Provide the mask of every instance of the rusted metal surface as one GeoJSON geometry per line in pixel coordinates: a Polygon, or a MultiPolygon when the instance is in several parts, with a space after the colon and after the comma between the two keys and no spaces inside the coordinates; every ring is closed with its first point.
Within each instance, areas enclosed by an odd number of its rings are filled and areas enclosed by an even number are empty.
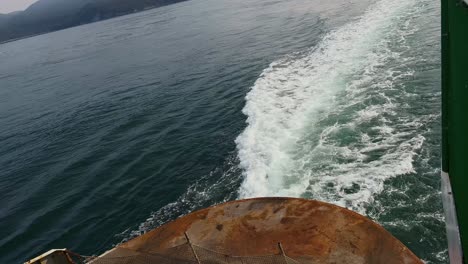
{"type": "Polygon", "coordinates": [[[412,252],[383,228],[370,220],[354,212],[329,204],[312,200],[285,198],[258,198],[253,199],[229,202],[192,213],[158,228],[117,247],[113,252],[108,252],[108,256],[117,256],[124,252],[136,251],[163,255],[175,247],[187,244],[187,234],[192,244],[231,256],[258,256],[282,254],[277,244],[281,243],[282,249],[287,256],[304,263],[423,263],[412,252]]]}

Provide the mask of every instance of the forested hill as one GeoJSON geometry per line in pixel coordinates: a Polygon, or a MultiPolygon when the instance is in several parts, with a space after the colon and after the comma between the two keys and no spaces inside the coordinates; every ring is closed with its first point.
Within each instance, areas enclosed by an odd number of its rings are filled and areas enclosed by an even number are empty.
{"type": "Polygon", "coordinates": [[[75,26],[94,22],[151,8],[153,8],[180,2],[186,0],[71,0],[39,0],[24,11],[7,14],[0,14],[0,42],[16,39],[39,34],[50,32],[75,26]]]}

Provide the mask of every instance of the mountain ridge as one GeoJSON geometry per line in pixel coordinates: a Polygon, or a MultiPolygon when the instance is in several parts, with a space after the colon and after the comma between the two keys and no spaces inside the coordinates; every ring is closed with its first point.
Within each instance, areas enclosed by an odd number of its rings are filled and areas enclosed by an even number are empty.
{"type": "Polygon", "coordinates": [[[155,8],[188,0],[77,0],[73,1],[61,0],[40,0],[23,11],[6,14],[0,14],[0,43],[13,40],[46,33],[81,25],[95,22],[152,8],[155,8]]]}

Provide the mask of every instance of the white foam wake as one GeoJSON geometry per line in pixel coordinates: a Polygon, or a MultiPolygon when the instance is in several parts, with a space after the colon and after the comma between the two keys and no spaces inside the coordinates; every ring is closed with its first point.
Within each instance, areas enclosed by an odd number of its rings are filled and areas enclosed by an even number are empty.
{"type": "Polygon", "coordinates": [[[410,23],[411,17],[415,15],[418,1],[396,0],[378,1],[366,11],[364,15],[326,35],[322,41],[305,55],[298,58],[286,58],[273,63],[263,72],[246,97],[247,102],[243,111],[247,116],[248,127],[236,140],[239,156],[244,173],[244,180],[240,190],[240,198],[266,196],[308,196],[350,207],[356,210],[364,210],[362,205],[372,200],[373,196],[382,190],[384,180],[395,176],[413,172],[413,159],[424,140],[422,136],[406,131],[400,132],[397,126],[417,126],[414,120],[398,120],[397,110],[402,105],[397,96],[408,96],[395,84],[412,74],[412,70],[404,65],[411,60],[401,55],[410,48],[406,44],[406,36],[414,32],[415,26],[410,23]],[[348,144],[346,137],[351,138],[348,144]]]}

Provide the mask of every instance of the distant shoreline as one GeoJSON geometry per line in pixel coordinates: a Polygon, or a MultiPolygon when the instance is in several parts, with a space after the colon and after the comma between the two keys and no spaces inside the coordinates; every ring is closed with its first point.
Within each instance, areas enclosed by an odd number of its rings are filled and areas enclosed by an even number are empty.
{"type": "MultiPolygon", "coordinates": [[[[30,35],[18,38],[8,40],[4,41],[0,41],[0,45],[5,44],[12,42],[18,41],[24,39],[31,38],[37,36],[46,34],[58,31],[61,31],[59,30],[54,30],[56,31],[52,31],[36,34],[30,35]]],[[[66,28],[64,29],[69,29],[67,28],[66,28]]],[[[70,28],[72,28],[71,26],[70,28]]]]}
{"type": "Polygon", "coordinates": [[[161,5],[150,6],[143,8],[145,9],[131,11],[117,15],[111,17],[101,18],[99,20],[87,22],[70,26],[54,30],[51,30],[38,33],[29,35],[26,35],[21,37],[0,41],[0,45],[25,39],[34,37],[64,30],[72,28],[90,24],[97,23],[102,21],[106,21],[112,19],[121,17],[138,13],[143,12],[154,9],[175,4],[182,2],[189,1],[187,0],[177,0],[174,2],[161,5]]]}

